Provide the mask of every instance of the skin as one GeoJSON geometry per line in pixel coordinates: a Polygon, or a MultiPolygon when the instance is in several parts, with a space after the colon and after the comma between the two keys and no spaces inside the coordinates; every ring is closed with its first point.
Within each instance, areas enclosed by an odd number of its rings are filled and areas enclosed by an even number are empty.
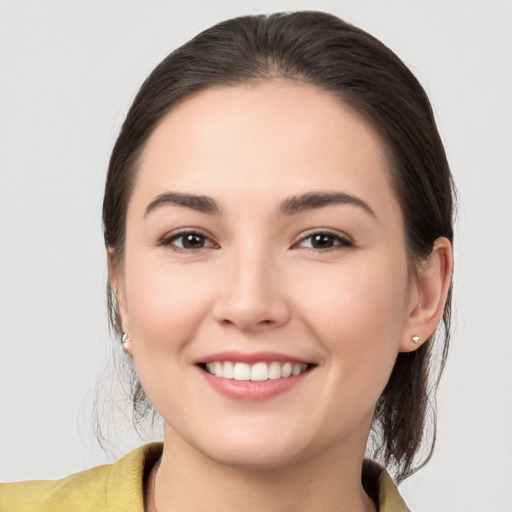
{"type": "Polygon", "coordinates": [[[158,125],[145,148],[127,213],[125,259],[117,269],[109,262],[110,279],[117,292],[123,328],[133,340],[128,347],[145,392],[165,422],[164,451],[159,468],[152,471],[147,490],[147,510],[169,511],[290,510],[374,510],[374,505],[361,487],[361,466],[375,404],[388,379],[398,352],[417,349],[410,336],[426,339],[439,323],[451,272],[451,249],[447,239],[437,239],[431,257],[411,276],[406,255],[402,213],[389,182],[389,169],[383,145],[372,128],[332,95],[309,85],[280,80],[258,84],[208,89],[178,104],[158,125]],[[224,349],[245,352],[275,351],[305,360],[315,365],[296,387],[265,400],[238,400],[221,395],[208,384],[196,362],[224,349]],[[364,202],[369,209],[353,203],[330,204],[283,214],[282,205],[290,198],[318,192],[347,194],[364,202]],[[156,198],[170,191],[211,197],[218,205],[220,214],[206,213],[166,201],[145,212],[156,198]],[[201,234],[195,246],[184,249],[178,232],[184,229],[201,234]],[[327,233],[326,248],[316,245],[310,235],[327,233]]]}

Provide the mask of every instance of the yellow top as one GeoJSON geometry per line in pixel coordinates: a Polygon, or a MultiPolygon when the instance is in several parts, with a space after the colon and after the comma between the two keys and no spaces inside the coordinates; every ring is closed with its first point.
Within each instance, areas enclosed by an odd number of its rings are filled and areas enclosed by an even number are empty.
{"type": "MultiPolygon", "coordinates": [[[[43,480],[4,484],[0,484],[0,512],[144,512],[143,495],[144,476],[162,453],[162,443],[152,443],[136,449],[114,464],[100,466],[74,474],[60,480],[43,480]]],[[[389,475],[384,469],[378,478],[379,512],[410,512],[389,475]]]]}

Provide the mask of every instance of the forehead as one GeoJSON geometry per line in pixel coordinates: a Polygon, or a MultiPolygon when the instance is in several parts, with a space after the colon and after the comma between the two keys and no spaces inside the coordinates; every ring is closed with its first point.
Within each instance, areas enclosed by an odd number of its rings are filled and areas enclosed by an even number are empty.
{"type": "Polygon", "coordinates": [[[312,190],[348,189],[350,193],[379,196],[384,200],[394,199],[389,183],[389,171],[385,149],[379,137],[370,125],[332,94],[313,86],[290,80],[277,81],[210,88],[188,98],[177,105],[161,120],[150,137],[141,157],[134,193],[148,197],[169,189],[219,196],[257,194],[273,197],[303,193],[312,190]]]}

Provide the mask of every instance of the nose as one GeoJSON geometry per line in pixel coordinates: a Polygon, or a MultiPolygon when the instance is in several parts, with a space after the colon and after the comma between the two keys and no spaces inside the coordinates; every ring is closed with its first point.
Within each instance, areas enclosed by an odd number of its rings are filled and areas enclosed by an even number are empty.
{"type": "Polygon", "coordinates": [[[286,296],[282,273],[277,262],[269,253],[263,250],[257,252],[249,250],[242,254],[242,250],[225,261],[224,271],[219,277],[220,283],[213,311],[216,321],[226,326],[235,326],[244,331],[256,331],[279,327],[285,325],[290,317],[290,306],[286,296]]]}

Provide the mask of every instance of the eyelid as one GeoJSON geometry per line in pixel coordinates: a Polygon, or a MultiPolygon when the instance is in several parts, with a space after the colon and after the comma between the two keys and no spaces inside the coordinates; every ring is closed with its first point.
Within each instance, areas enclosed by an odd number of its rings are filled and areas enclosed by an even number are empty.
{"type": "Polygon", "coordinates": [[[354,242],[352,238],[345,233],[327,228],[315,228],[300,234],[290,248],[300,248],[300,244],[306,240],[316,235],[326,235],[337,239],[340,243],[335,244],[334,246],[322,249],[320,248],[314,248],[304,247],[304,249],[308,249],[317,252],[335,250],[338,248],[349,248],[354,246],[354,242]]]}
{"type": "MultiPolygon", "coordinates": [[[[168,233],[161,237],[157,245],[171,247],[174,251],[191,252],[196,252],[203,249],[219,248],[219,245],[210,234],[199,228],[188,227],[178,229],[168,233]],[[208,243],[208,245],[194,249],[192,248],[185,248],[172,244],[177,239],[191,234],[195,234],[203,237],[208,243]]],[[[322,252],[344,248],[353,247],[354,243],[351,237],[344,233],[328,228],[315,228],[301,233],[291,245],[291,249],[301,248],[300,244],[306,240],[316,235],[326,235],[336,239],[338,243],[330,247],[323,248],[303,247],[303,249],[308,249],[317,252],[322,252]]]]}
{"type": "Polygon", "coordinates": [[[165,235],[161,237],[157,245],[170,247],[173,250],[180,252],[196,252],[202,249],[218,248],[220,246],[214,241],[213,237],[203,230],[204,229],[189,227],[185,228],[181,228],[171,232],[166,233],[165,235]],[[172,244],[178,238],[193,234],[201,236],[211,244],[204,247],[200,247],[195,249],[190,249],[177,246],[172,244]]]}

